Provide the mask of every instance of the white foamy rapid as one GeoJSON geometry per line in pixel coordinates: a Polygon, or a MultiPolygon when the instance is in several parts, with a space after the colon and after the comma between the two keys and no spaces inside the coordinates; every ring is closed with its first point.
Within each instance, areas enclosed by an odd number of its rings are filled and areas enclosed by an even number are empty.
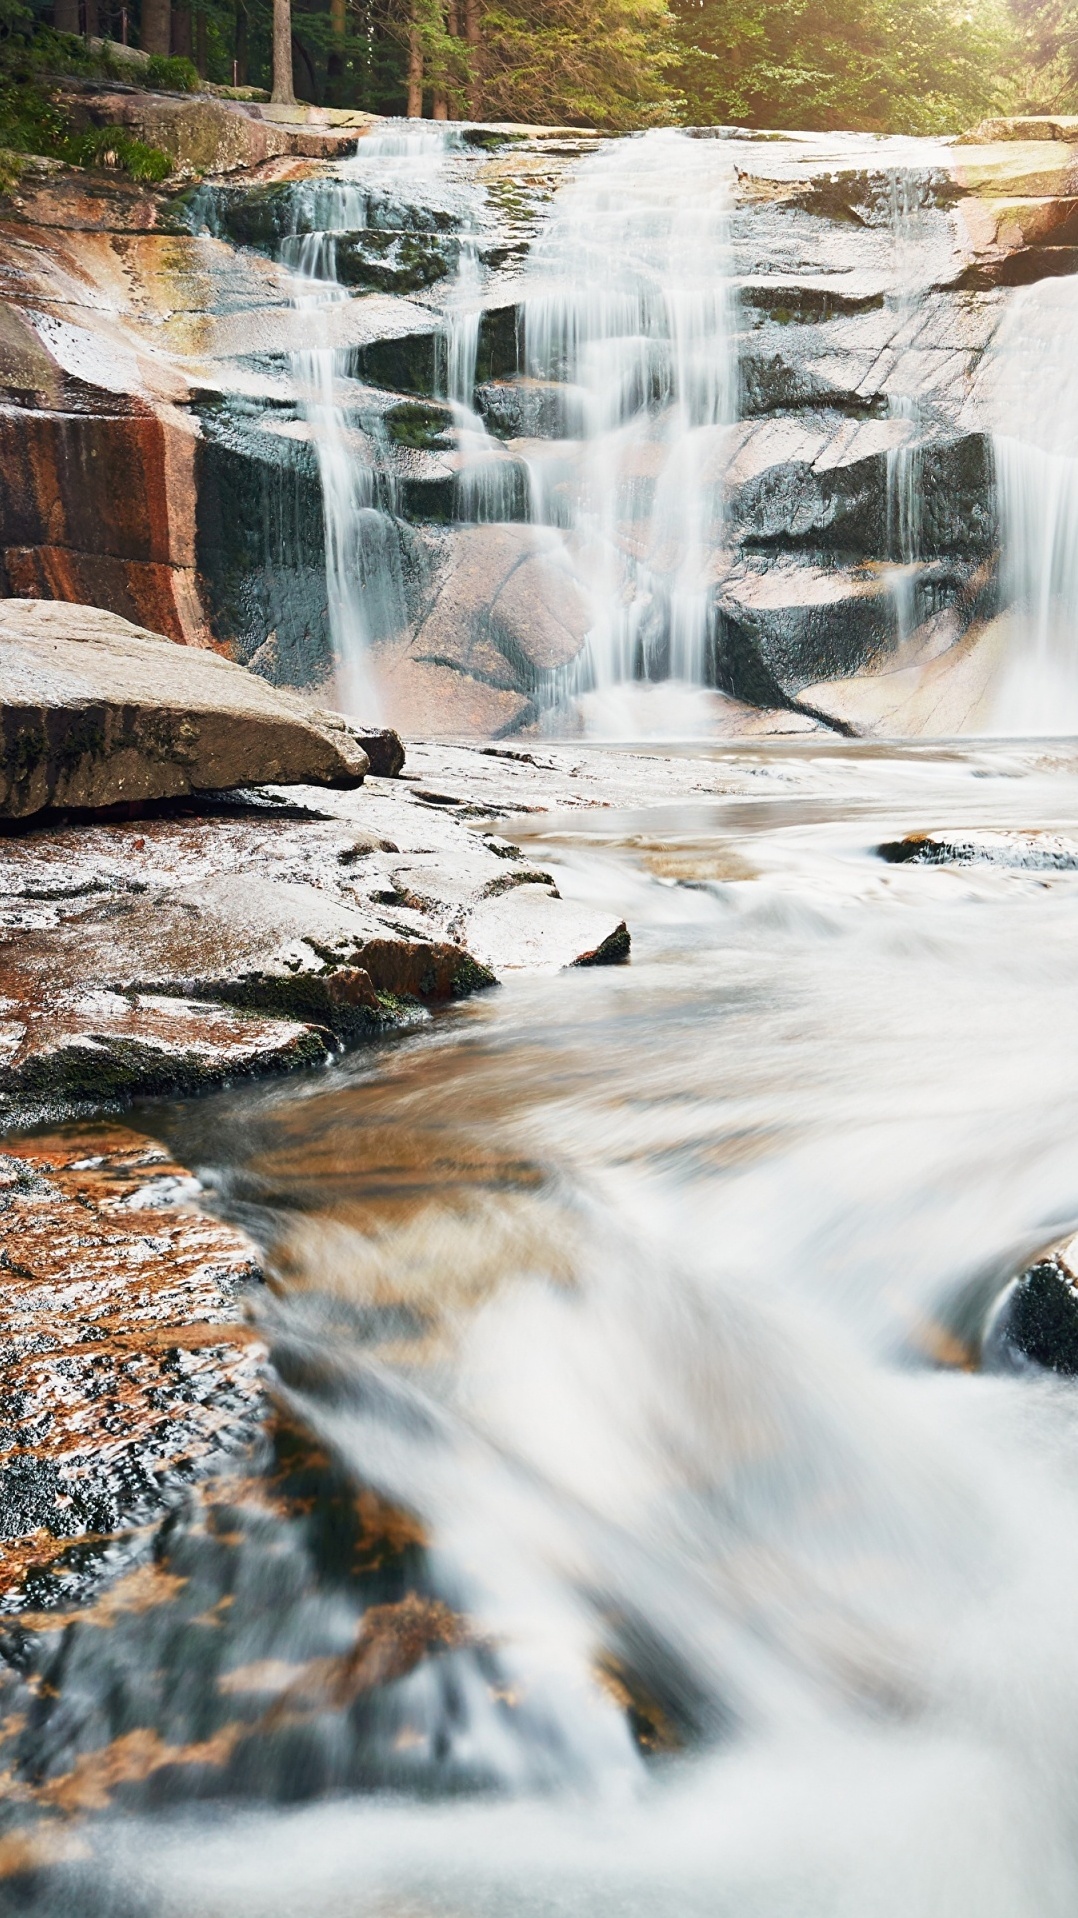
{"type": "Polygon", "coordinates": [[[994,444],[1002,541],[1001,600],[1011,619],[1012,633],[995,709],[996,727],[1010,733],[1054,734],[1078,731],[1078,364],[1074,344],[1078,329],[1078,282],[1065,278],[1042,281],[1013,294],[987,369],[990,414],[996,426],[994,444]]]}
{"type": "Polygon", "coordinates": [[[724,144],[665,130],[612,145],[588,160],[561,195],[529,265],[523,300],[523,351],[526,376],[535,381],[559,381],[569,440],[531,444],[528,461],[533,519],[560,530],[559,548],[590,603],[591,624],[574,691],[602,688],[649,675],[703,685],[707,676],[710,588],[722,537],[722,430],[737,410],[727,207],[733,165],[724,144]]]}
{"type": "MultiPolygon", "coordinates": [[[[208,1162],[229,1164],[288,1247],[270,1313],[294,1409],[348,1480],[401,1502],[429,1541],[423,1583],[472,1620],[475,1643],[428,1658],[370,1700],[343,1701],[328,1749],[298,1715],[274,1797],[78,1827],[92,1858],[44,1918],[297,1918],[596,1918],[1072,1918],[1078,1903],[1078,1681],[1073,1615],[1078,1574],[1078,1388],[1073,1380],[963,1370],[959,1310],[1077,1217],[1074,952],[1078,936],[1078,869],[885,864],[878,842],[940,818],[969,833],[1045,824],[1078,846],[1078,758],[1006,746],[902,752],[815,743],[698,759],[722,797],[520,820],[531,858],[555,862],[563,896],[625,913],[635,937],[631,967],[512,981],[419,1042],[305,1088],[229,1094],[222,1108],[184,1116],[208,1162]],[[413,1777],[330,1794],[320,1765],[351,1737],[413,1777]],[[625,1721],[627,1683],[652,1717],[679,1753],[640,1750],[625,1721]]],[[[279,1600],[237,1575],[226,1604],[188,1624],[189,1657],[271,1686],[279,1669],[319,1691],[305,1585],[278,1543],[261,1573],[279,1600]]],[[[341,1620],[339,1643],[352,1644],[347,1584],[313,1595],[341,1620]]],[[[81,1656],[120,1660],[122,1618],[81,1656]]]]}

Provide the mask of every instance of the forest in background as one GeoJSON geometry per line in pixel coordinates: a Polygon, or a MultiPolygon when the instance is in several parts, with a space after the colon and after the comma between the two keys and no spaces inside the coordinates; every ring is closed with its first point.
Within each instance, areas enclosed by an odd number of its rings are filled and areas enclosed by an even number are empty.
{"type": "MultiPolygon", "coordinates": [[[[746,0],[291,0],[293,85],[299,100],[393,114],[586,124],[617,131],[668,123],[920,133],[964,130],[988,113],[1078,111],[1078,0],[746,0]]],[[[63,152],[63,126],[47,126],[49,73],[116,73],[108,54],[88,45],[100,36],[146,50],[154,57],[154,84],[186,89],[205,79],[222,87],[270,87],[274,0],[0,0],[0,147],[63,152]]]]}

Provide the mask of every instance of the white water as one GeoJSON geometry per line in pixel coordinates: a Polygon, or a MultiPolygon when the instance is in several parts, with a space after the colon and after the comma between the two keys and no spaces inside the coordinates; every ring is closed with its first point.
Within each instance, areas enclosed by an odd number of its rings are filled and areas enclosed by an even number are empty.
{"type": "MultiPolygon", "coordinates": [[[[299,1412],[348,1470],[421,1515],[437,1587],[478,1622],[496,1666],[447,1655],[390,1687],[365,1736],[415,1760],[414,1788],[339,1794],[328,1802],[85,1826],[112,1903],[54,1906],[47,1918],[101,1910],[154,1918],[577,1918],[1071,1918],[1078,1902],[1078,1665],[1073,1640],[1078,1558],[1078,1388],[1071,1382],[937,1369],[930,1357],[972,1275],[1013,1262],[1076,1218],[1077,873],[885,866],[877,841],[932,820],[978,828],[1049,823],[1078,838],[1075,755],[1004,749],[898,753],[814,744],[699,757],[711,797],[673,806],[524,822],[530,857],[556,861],[562,894],[624,911],[635,932],[632,966],[509,984],[407,1046],[303,1086],[239,1095],[181,1118],[227,1192],[256,1199],[285,1241],[276,1329],[325,1361],[327,1383],[297,1389],[299,1412]],[[695,1726],[681,1755],[654,1762],[637,1751],[595,1661],[613,1651],[695,1726]],[[347,1308],[405,1302],[426,1328],[417,1345],[348,1331],[347,1308]],[[451,1767],[478,1769],[487,1788],[437,1795],[451,1767]]],[[[239,1582],[212,1640],[224,1665],[306,1652],[239,1582]]]]}
{"type": "Polygon", "coordinates": [[[733,165],[721,142],[700,141],[666,130],[612,145],[587,161],[560,196],[528,268],[523,304],[524,362],[531,379],[563,381],[572,440],[531,445],[529,462],[533,518],[562,531],[562,546],[591,606],[591,626],[575,689],[603,688],[648,674],[702,685],[707,677],[710,590],[722,541],[721,429],[737,412],[727,207],[733,165]]]}
{"type": "Polygon", "coordinates": [[[1003,605],[1011,609],[1014,629],[1009,664],[1000,684],[997,722],[1011,732],[1054,733],[1078,731],[1078,356],[1078,282],[1066,278],[1046,280],[1013,293],[987,371],[989,412],[996,426],[995,451],[1003,549],[1001,580],[1003,605]]]}
{"type": "Polygon", "coordinates": [[[356,159],[340,167],[334,179],[310,186],[302,200],[304,223],[313,229],[283,243],[282,256],[296,274],[296,304],[309,322],[309,341],[293,360],[296,392],[315,447],[322,489],[328,609],[341,704],[365,721],[380,717],[380,700],[370,661],[373,612],[377,614],[379,632],[405,625],[403,596],[395,560],[391,488],[388,514],[377,507],[377,449],[349,421],[339,388],[349,366],[349,349],[332,343],[333,310],[353,296],[337,279],[337,236],[366,228],[370,189],[399,191],[405,199],[438,183],[446,156],[457,140],[453,130],[404,124],[366,136],[356,159]]]}

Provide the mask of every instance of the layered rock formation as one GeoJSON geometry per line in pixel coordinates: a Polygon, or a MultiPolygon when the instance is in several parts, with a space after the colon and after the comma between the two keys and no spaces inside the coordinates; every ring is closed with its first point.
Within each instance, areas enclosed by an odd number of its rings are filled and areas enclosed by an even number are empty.
{"type": "MultiPolygon", "coordinates": [[[[0,556],[6,592],[87,601],[191,644],[217,646],[278,685],[316,686],[334,666],[326,572],[325,421],[304,402],[298,357],[311,343],[336,350],[337,451],[353,462],[369,512],[363,547],[364,614],[394,720],[420,731],[500,733],[526,726],[570,684],[589,628],[570,549],[533,524],[529,472],[554,454],[572,478],[579,397],[565,382],[524,377],[520,357],[523,272],[550,199],[595,141],[553,130],[467,129],[444,165],[401,182],[336,183],[328,152],[367,137],[363,126],[292,126],[231,102],[161,102],[133,91],[85,104],[161,143],[219,128],[187,163],[210,171],[207,186],[156,193],[107,177],[32,166],[0,212],[0,556]],[[307,305],[281,256],[324,227],[335,229],[337,272],[349,298],[307,305]],[[487,432],[479,464],[444,399],[455,330],[476,327],[474,403],[487,432]]],[[[740,395],[738,424],[713,428],[700,483],[722,492],[722,551],[715,551],[710,674],[717,685],[759,706],[799,708],[841,728],[960,726],[976,713],[996,654],[978,636],[994,605],[998,526],[993,484],[991,343],[1014,286],[1074,267],[1078,148],[1064,122],[985,128],[980,143],[925,144],[923,151],[794,137],[730,142],[733,320],[740,395]],[[916,529],[903,520],[911,486],[917,490],[916,529]]]]}

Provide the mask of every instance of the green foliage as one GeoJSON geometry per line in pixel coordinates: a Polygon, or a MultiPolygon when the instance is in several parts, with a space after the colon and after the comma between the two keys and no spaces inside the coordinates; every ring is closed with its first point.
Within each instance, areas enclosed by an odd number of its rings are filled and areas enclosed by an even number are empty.
{"type": "Polygon", "coordinates": [[[172,172],[172,161],[163,151],[130,136],[123,127],[107,126],[78,134],[69,134],[64,144],[64,157],[81,166],[98,166],[122,170],[135,180],[158,184],[172,172]]]}
{"type": "Polygon", "coordinates": [[[1017,58],[1012,66],[1008,91],[1008,109],[1021,113],[1053,113],[1078,111],[1078,7],[1073,0],[1013,0],[1018,36],[1017,58]]]}
{"type": "Polygon", "coordinates": [[[987,0],[971,10],[951,0],[674,0],[681,57],[679,74],[690,121],[699,124],[737,123],[747,126],[916,133],[959,131],[1000,102],[999,73],[1005,65],[1013,31],[1005,15],[987,0]]]}
{"type": "MultiPolygon", "coordinates": [[[[153,55],[139,71],[139,79],[145,76],[144,82],[150,89],[184,93],[197,91],[201,83],[197,68],[190,60],[184,57],[153,55]]],[[[134,77],[128,71],[126,78],[134,77]]]]}
{"type": "MultiPolygon", "coordinates": [[[[433,96],[447,98],[451,117],[465,117],[474,98],[482,119],[589,124],[614,132],[669,122],[920,133],[963,130],[990,112],[1078,111],[1078,0],[478,0],[478,45],[464,39],[465,0],[373,0],[344,0],[343,20],[328,0],[292,0],[295,82],[300,99],[385,113],[403,113],[410,40],[418,35],[427,112],[433,96]]],[[[85,164],[109,163],[147,180],[166,177],[167,161],[114,129],[76,136],[54,79],[105,79],[188,93],[202,84],[191,60],[158,56],[140,64],[42,24],[49,0],[0,0],[0,145],[14,153],[41,152],[85,164]]],[[[269,83],[272,0],[188,0],[182,19],[195,22],[199,59],[211,81],[228,87],[237,61],[241,83],[269,83]]]]}
{"type": "Polygon", "coordinates": [[[50,78],[87,75],[111,77],[107,57],[87,48],[83,40],[44,29],[32,35],[28,32],[26,12],[7,0],[7,15],[0,11],[0,21],[9,28],[0,40],[0,146],[5,160],[0,169],[0,191],[9,191],[21,170],[15,156],[41,155],[81,166],[108,166],[146,182],[159,182],[169,175],[173,165],[166,154],[130,136],[123,127],[111,126],[80,131],[74,127],[62,94],[49,84],[50,78]]]}
{"type": "Polygon", "coordinates": [[[494,0],[482,18],[484,114],[490,118],[587,124],[618,132],[675,119],[677,100],[667,77],[676,57],[673,23],[664,0],[494,0]]]}

